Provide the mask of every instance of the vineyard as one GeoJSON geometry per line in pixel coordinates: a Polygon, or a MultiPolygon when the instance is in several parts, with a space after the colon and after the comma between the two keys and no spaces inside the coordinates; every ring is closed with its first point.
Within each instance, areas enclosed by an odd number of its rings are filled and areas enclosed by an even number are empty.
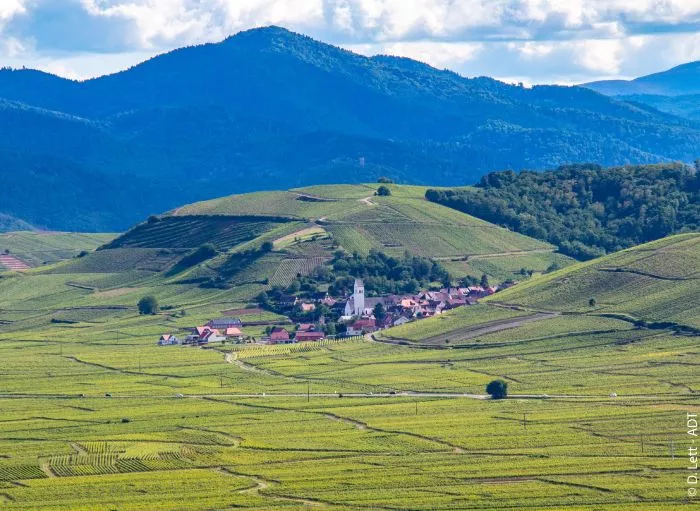
{"type": "Polygon", "coordinates": [[[700,326],[700,235],[691,234],[677,236],[624,251],[589,262],[576,265],[516,287],[493,298],[500,302],[513,303],[534,308],[571,312],[593,312],[599,314],[624,314],[647,321],[674,322],[694,327],[700,326]]]}
{"type": "Polygon", "coordinates": [[[22,232],[13,232],[11,233],[0,234],[0,253],[16,258],[30,266],[34,267],[53,263],[72,258],[84,251],[92,251],[113,239],[115,235],[105,234],[66,233],[22,232]]]}
{"type": "Polygon", "coordinates": [[[248,217],[227,217],[217,216],[209,217],[193,216],[173,216],[142,224],[110,243],[106,248],[195,248],[209,242],[221,250],[225,250],[250,240],[254,239],[273,228],[281,219],[270,221],[264,219],[248,217]]]}

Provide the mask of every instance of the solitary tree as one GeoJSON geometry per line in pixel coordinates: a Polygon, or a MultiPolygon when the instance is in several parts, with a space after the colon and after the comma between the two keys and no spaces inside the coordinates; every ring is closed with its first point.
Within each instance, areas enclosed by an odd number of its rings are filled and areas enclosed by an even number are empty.
{"type": "Polygon", "coordinates": [[[270,252],[273,250],[274,246],[272,242],[270,241],[266,241],[262,244],[261,249],[264,252],[270,252]]]}
{"type": "Polygon", "coordinates": [[[483,274],[481,278],[480,285],[484,288],[488,288],[489,286],[489,281],[488,276],[487,274],[483,274]]]}
{"type": "Polygon", "coordinates": [[[140,314],[145,315],[153,315],[157,313],[159,308],[158,302],[156,298],[152,296],[147,296],[140,299],[138,303],[138,309],[140,314]]]}
{"type": "Polygon", "coordinates": [[[489,395],[491,395],[492,399],[503,399],[507,397],[507,391],[508,383],[500,379],[492,381],[486,386],[486,390],[489,395]]]}
{"type": "Polygon", "coordinates": [[[378,178],[377,183],[388,184],[390,184],[394,182],[393,180],[387,177],[383,176],[378,178]]]}
{"type": "Polygon", "coordinates": [[[387,186],[381,185],[377,190],[376,194],[379,196],[391,196],[391,191],[387,186]]]}
{"type": "Polygon", "coordinates": [[[590,307],[595,307],[597,303],[596,299],[592,297],[592,298],[589,299],[589,303],[588,301],[590,307]]]}
{"type": "Polygon", "coordinates": [[[386,317],[386,309],[384,305],[380,302],[381,303],[377,303],[373,310],[373,313],[377,321],[383,321],[386,317]]]}

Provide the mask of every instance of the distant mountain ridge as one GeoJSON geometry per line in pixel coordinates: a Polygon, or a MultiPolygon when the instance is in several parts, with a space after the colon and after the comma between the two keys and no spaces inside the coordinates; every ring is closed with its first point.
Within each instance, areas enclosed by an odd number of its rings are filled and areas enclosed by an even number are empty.
{"type": "Polygon", "coordinates": [[[700,122],[700,61],[679,66],[667,71],[642,77],[628,81],[620,80],[593,82],[582,86],[623,101],[647,105],[664,112],[700,122]]]}
{"type": "Polygon", "coordinates": [[[245,31],[218,43],[179,49],[149,60],[123,72],[81,82],[67,80],[34,70],[0,70],[0,130],[0,177],[9,185],[0,190],[0,204],[8,204],[3,212],[55,229],[120,231],[144,216],[184,203],[232,193],[338,182],[359,183],[387,175],[399,182],[438,185],[468,185],[490,170],[508,168],[548,169],[569,162],[594,161],[604,164],[645,163],[673,160],[694,161],[700,142],[700,124],[639,104],[617,101],[583,88],[541,86],[530,89],[508,85],[489,78],[468,79],[409,59],[384,56],[367,58],[276,27],[245,31]],[[51,189],[48,200],[41,204],[34,196],[43,186],[51,189]]]}
{"type": "Polygon", "coordinates": [[[631,80],[614,80],[593,82],[581,85],[609,96],[644,95],[673,96],[683,96],[700,94],[700,60],[679,66],[663,72],[656,73],[631,80]]]}

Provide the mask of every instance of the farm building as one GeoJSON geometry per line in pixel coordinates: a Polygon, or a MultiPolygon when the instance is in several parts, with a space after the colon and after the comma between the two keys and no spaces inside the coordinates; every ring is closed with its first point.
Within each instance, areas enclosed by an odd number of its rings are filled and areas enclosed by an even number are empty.
{"type": "Polygon", "coordinates": [[[223,333],[224,333],[225,337],[231,339],[239,339],[243,338],[243,332],[237,327],[230,327],[225,329],[223,333]]]}
{"type": "Polygon", "coordinates": [[[158,345],[162,346],[171,345],[176,345],[181,343],[181,342],[176,336],[168,334],[166,334],[161,336],[158,342],[158,345]]]}
{"type": "Polygon", "coordinates": [[[362,318],[364,319],[359,319],[348,325],[347,330],[347,334],[350,336],[363,335],[367,333],[375,332],[377,328],[375,319],[371,318],[362,318]]]}
{"type": "Polygon", "coordinates": [[[295,334],[295,339],[297,342],[312,341],[317,341],[321,340],[325,338],[324,332],[320,331],[300,331],[295,334]]]}
{"type": "Polygon", "coordinates": [[[281,327],[274,327],[271,331],[269,336],[263,339],[270,344],[285,344],[294,342],[290,337],[289,332],[285,328],[281,327]]]}
{"type": "Polygon", "coordinates": [[[206,325],[207,327],[217,329],[223,331],[229,328],[240,328],[242,325],[242,321],[238,318],[222,318],[209,321],[206,325]]]}

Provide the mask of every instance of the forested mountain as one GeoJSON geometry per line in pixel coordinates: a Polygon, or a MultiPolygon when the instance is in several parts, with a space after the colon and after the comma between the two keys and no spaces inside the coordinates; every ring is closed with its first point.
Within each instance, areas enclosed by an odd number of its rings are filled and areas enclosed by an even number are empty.
{"type": "Polygon", "coordinates": [[[0,70],[0,178],[14,189],[0,191],[0,213],[16,215],[38,225],[62,229],[121,230],[150,212],[159,212],[182,203],[230,193],[332,182],[366,182],[385,174],[400,182],[447,185],[472,182],[491,169],[550,168],[576,161],[596,161],[604,164],[649,163],[672,160],[693,161],[700,145],[700,124],[639,105],[611,99],[581,87],[516,87],[487,78],[469,79],[410,60],[383,56],[368,58],[274,27],[243,32],[220,43],[180,49],[154,58],[124,72],[79,83],[32,70],[0,70]],[[49,183],[51,188],[50,205],[31,196],[49,183]]]}
{"type": "Polygon", "coordinates": [[[507,227],[516,231],[557,245],[563,253],[581,259],[588,259],[675,233],[700,231],[700,160],[693,167],[681,164],[668,164],[603,168],[597,165],[582,165],[562,167],[555,171],[515,173],[511,171],[491,173],[483,177],[474,189],[428,190],[425,195],[429,200],[507,227]]]}
{"type": "Polygon", "coordinates": [[[700,61],[686,64],[661,73],[657,73],[628,81],[621,80],[596,82],[585,84],[583,86],[623,101],[645,104],[664,112],[694,120],[700,120],[700,61]]]}

